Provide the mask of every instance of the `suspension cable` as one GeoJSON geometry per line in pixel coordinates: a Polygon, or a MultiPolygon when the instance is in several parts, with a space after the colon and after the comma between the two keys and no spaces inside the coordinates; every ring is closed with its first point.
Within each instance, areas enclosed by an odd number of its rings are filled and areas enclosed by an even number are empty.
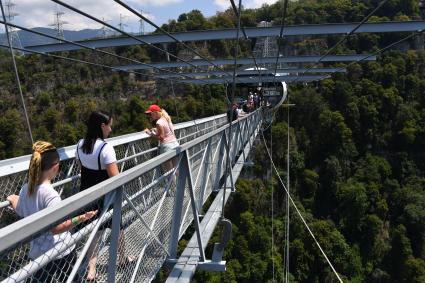
{"type": "Polygon", "coordinates": [[[161,51],[170,56],[191,66],[197,69],[197,66],[161,48],[150,43],[140,39],[135,36],[132,35],[101,20],[72,6],[65,3],[59,0],[50,0],[77,13],[84,16],[105,26],[118,32],[139,42],[143,44],[145,44],[157,50],[161,51]]]}
{"type": "MultiPolygon", "coordinates": [[[[228,74],[230,76],[231,74],[222,67],[218,65],[209,59],[205,56],[201,54],[195,49],[191,47],[183,41],[178,39],[170,33],[154,23],[154,22],[150,20],[134,9],[125,3],[119,0],[114,0],[114,1],[122,6],[151,25],[152,26],[159,30],[164,34],[173,39],[176,43],[180,43],[181,44],[186,48],[198,56],[212,65],[216,68],[221,70],[228,74]]],[[[207,73],[209,73],[208,70],[207,73]]]]}
{"type": "MultiPolygon", "coordinates": [[[[261,77],[262,73],[260,68],[259,67],[257,63],[256,57],[255,57],[253,52],[251,48],[248,50],[250,50],[251,56],[254,61],[255,66],[257,71],[259,75],[259,81],[261,84],[262,80],[261,77]]],[[[234,0],[230,0],[231,4],[232,7],[237,18],[241,16],[238,14],[243,12],[240,9],[239,12],[234,2],[234,0]]],[[[250,40],[247,35],[244,27],[242,25],[241,28],[245,39],[248,40],[248,39],[250,40]]]]}
{"type": "MultiPolygon", "coordinates": [[[[239,13],[237,20],[237,36],[235,49],[234,60],[234,66],[232,80],[232,87],[231,98],[228,103],[229,119],[229,131],[227,142],[228,146],[226,152],[226,172],[232,177],[231,165],[230,154],[230,145],[232,137],[232,133],[233,111],[233,104],[236,85],[236,74],[237,60],[239,48],[239,44],[240,22],[240,18],[241,13],[239,13]]],[[[222,211],[222,218],[224,218],[225,197],[226,193],[226,188],[223,192],[222,211]]],[[[242,0],[239,0],[239,12],[242,5],[242,0]]],[[[233,181],[231,182],[232,189],[234,187],[233,181]]],[[[227,87],[226,90],[226,99],[228,99],[227,94],[227,87]]]]}
{"type": "MultiPolygon", "coordinates": [[[[353,34],[366,22],[370,19],[369,18],[375,14],[377,10],[379,10],[384,4],[388,2],[388,0],[382,0],[379,5],[371,12],[358,24],[340,40],[330,48],[310,67],[305,70],[301,75],[303,75],[308,72],[312,69],[316,67],[319,63],[321,63],[324,58],[326,57],[334,50],[340,45],[343,43],[353,34]]],[[[298,81],[298,77],[294,82],[294,83],[298,81]]]]}
{"type": "MultiPolygon", "coordinates": [[[[282,17],[280,33],[279,37],[280,39],[283,38],[283,32],[284,32],[286,16],[287,14],[288,0],[284,0],[282,17]]],[[[281,46],[278,41],[278,50],[276,56],[275,68],[274,73],[275,78],[276,76],[277,68],[278,66],[279,56],[281,48],[281,46]]],[[[275,83],[275,79],[274,82],[272,83],[275,83]]]]}
{"type": "Polygon", "coordinates": [[[173,81],[171,80],[170,82],[173,98],[176,115],[180,123],[180,119],[177,106],[177,101],[176,101],[177,99],[174,89],[173,81]]]}
{"type": "MultiPolygon", "coordinates": [[[[271,228],[271,249],[272,269],[272,282],[274,283],[275,281],[275,270],[274,251],[274,195],[273,178],[271,178],[271,228]]],[[[270,149],[272,156],[273,154],[273,139],[272,126],[270,129],[270,149]]],[[[270,175],[273,172],[272,163],[270,163],[270,175]]]]}
{"type": "Polygon", "coordinates": [[[364,61],[371,57],[376,56],[401,43],[414,37],[418,35],[422,35],[425,31],[425,30],[420,30],[415,32],[414,32],[409,35],[382,48],[372,54],[369,55],[357,61],[354,61],[345,66],[338,69],[337,68],[337,72],[343,69],[345,69],[354,64],[357,63],[364,61]]]}
{"type": "Polygon", "coordinates": [[[271,155],[266,143],[263,132],[261,132],[262,137],[265,148],[268,155],[272,164],[274,171],[277,176],[291,203],[294,207],[298,215],[307,229],[312,238],[324,257],[336,276],[339,281],[339,282],[344,283],[343,282],[336,270],[332,264],[318,241],[302,215],[298,207],[295,203],[288,190],[286,186],[282,180],[276,167],[274,163],[271,155]]]}
{"type": "MultiPolygon", "coordinates": [[[[106,51],[99,49],[94,48],[80,43],[64,39],[59,38],[48,34],[33,30],[14,24],[0,20],[0,23],[26,31],[38,35],[56,40],[65,42],[73,45],[78,46],[91,51],[108,55],[112,56],[116,58],[127,60],[138,64],[150,67],[157,70],[162,71],[180,76],[186,77],[190,79],[194,79],[192,77],[181,75],[176,72],[162,68],[156,66],[148,63],[144,63],[140,61],[119,55],[106,51]]],[[[36,52],[37,51],[27,50],[26,52],[41,54],[46,55],[50,55],[50,53],[36,52]]],[[[156,76],[145,73],[137,73],[140,74],[156,78],[156,76]]],[[[202,81],[207,83],[207,81],[200,79],[195,78],[195,80],[202,81]]],[[[117,68],[113,68],[116,70],[120,70],[124,71],[123,69],[117,68]]],[[[62,57],[65,58],[67,57],[62,57]]],[[[163,78],[158,78],[161,79],[163,78]]]]}
{"type": "MultiPolygon", "coordinates": [[[[286,244],[287,242],[286,249],[286,282],[289,283],[289,266],[290,268],[289,261],[290,261],[289,254],[290,236],[289,238],[290,220],[290,210],[289,199],[290,198],[286,197],[286,244]]],[[[289,95],[288,93],[287,102],[288,105],[287,110],[287,186],[288,196],[290,192],[290,114],[289,99],[289,95]]]]}
{"type": "MultiPolygon", "coordinates": [[[[8,27],[5,23],[5,27],[6,35],[8,43],[8,47],[10,50],[11,55],[13,64],[15,77],[18,88],[23,109],[27,126],[30,139],[32,145],[34,142],[32,134],[32,131],[24,99],[22,89],[19,75],[18,70],[16,63],[14,52],[10,38],[9,29],[8,31],[8,27]]],[[[2,0],[0,0],[0,4],[2,15],[3,20],[6,24],[6,18],[3,5],[2,0]]]]}
{"type": "MultiPolygon", "coordinates": [[[[23,48],[14,47],[14,49],[19,51],[40,55],[57,59],[79,63],[95,66],[120,72],[129,73],[145,76],[149,77],[156,78],[153,74],[144,73],[136,72],[138,71],[127,70],[121,69],[113,66],[97,63],[87,61],[79,59],[67,57],[36,51],[23,48]]],[[[174,80],[170,79],[170,81],[173,81],[177,83],[184,83],[178,80],[174,80]]],[[[0,44],[0,47],[8,48],[8,45],[6,45],[0,44]]]]}

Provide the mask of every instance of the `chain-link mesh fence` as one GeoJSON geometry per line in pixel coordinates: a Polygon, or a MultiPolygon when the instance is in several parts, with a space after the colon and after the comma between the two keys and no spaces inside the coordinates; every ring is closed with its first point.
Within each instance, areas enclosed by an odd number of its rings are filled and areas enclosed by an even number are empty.
{"type": "MultiPolygon", "coordinates": [[[[104,196],[94,195],[85,206],[79,204],[86,195],[87,191],[74,196],[70,200],[75,209],[52,222],[45,222],[40,218],[41,231],[31,234],[0,252],[0,280],[11,282],[33,281],[50,282],[65,282],[71,278],[77,281],[84,281],[95,278],[97,282],[107,282],[115,268],[115,280],[121,282],[150,282],[162,265],[169,254],[172,239],[180,238],[194,218],[192,205],[196,205],[199,212],[207,198],[224,177],[226,156],[226,130],[214,131],[221,124],[209,125],[210,121],[192,129],[184,128],[177,133],[183,145],[186,139],[190,142],[178,153],[169,153],[150,160],[157,152],[146,149],[147,139],[124,144],[114,144],[123,171],[134,168],[117,176],[116,182],[93,189],[100,192],[109,188],[108,193],[104,196]],[[75,226],[69,231],[53,235],[52,228],[59,224],[85,212],[94,204],[102,202],[103,206],[91,220],[75,226]],[[190,201],[190,188],[194,188],[195,204],[190,201]],[[175,202],[180,191],[184,195],[181,203],[175,202]],[[171,227],[177,223],[179,228],[175,236],[171,227]],[[119,220],[118,229],[114,228],[114,218],[119,220]],[[181,215],[174,214],[181,205],[181,215]],[[198,132],[204,133],[200,140],[192,141],[197,137],[202,135],[198,132]],[[175,167],[168,166],[173,158],[175,167]],[[109,250],[116,251],[111,255],[109,250]],[[148,154],[139,154],[148,151],[148,154]],[[123,182],[116,185],[119,180],[123,182]]],[[[243,127],[247,132],[259,122],[260,114],[255,113],[233,125],[230,152],[240,153],[249,136],[237,143],[236,140],[244,137],[243,127]]],[[[69,160],[65,160],[70,163],[57,179],[57,183],[78,174],[69,160]]],[[[60,190],[68,190],[67,186],[78,186],[78,178],[68,183],[55,186],[60,190]]],[[[7,227],[8,231],[16,231],[20,229],[25,233],[25,228],[18,222],[7,227]]],[[[58,211],[63,208],[60,203],[58,211]]],[[[47,213],[40,210],[39,214],[47,213]]]]}
{"type": "MultiPolygon", "coordinates": [[[[156,147],[152,148],[151,140],[146,135],[140,134],[129,135],[113,138],[108,140],[114,147],[121,172],[133,167],[148,160],[157,155],[156,147]]],[[[18,194],[23,184],[27,182],[27,173],[30,156],[26,156],[15,162],[11,160],[0,161],[0,203],[6,200],[7,195],[18,194]],[[8,174],[9,170],[13,173],[8,174]],[[15,170],[12,168],[20,168],[15,170]]],[[[79,168],[75,163],[74,153],[75,149],[71,147],[66,154],[61,154],[60,171],[54,181],[54,186],[61,195],[63,200],[79,191],[79,168]]],[[[195,121],[178,124],[177,123],[175,133],[181,145],[182,144],[224,125],[227,121],[225,116],[220,115],[195,121]]],[[[4,207],[0,207],[0,228],[14,222],[18,219],[15,213],[11,210],[6,208],[7,204],[4,202],[4,207]]]]}

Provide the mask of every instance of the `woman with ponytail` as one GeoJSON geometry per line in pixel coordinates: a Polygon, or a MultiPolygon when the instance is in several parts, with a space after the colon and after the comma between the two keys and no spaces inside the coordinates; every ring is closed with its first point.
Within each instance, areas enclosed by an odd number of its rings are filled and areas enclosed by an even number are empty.
{"type": "MultiPolygon", "coordinates": [[[[22,217],[26,217],[35,213],[45,208],[58,204],[61,200],[60,196],[54,189],[51,183],[59,171],[59,155],[55,147],[50,143],[43,141],[37,141],[33,146],[33,152],[29,167],[28,178],[28,183],[23,185],[20,191],[19,196],[15,195],[11,195],[7,198],[18,215],[22,217]]],[[[48,232],[31,241],[29,254],[29,258],[33,260],[55,247],[60,248],[65,245],[70,241],[70,233],[66,232],[76,225],[92,218],[98,211],[90,211],[65,221],[52,229],[48,232]]],[[[60,282],[64,281],[71,271],[76,258],[74,250],[75,246],[71,246],[36,273],[33,277],[33,282],[52,282],[55,276],[60,279],[60,282]]]]}

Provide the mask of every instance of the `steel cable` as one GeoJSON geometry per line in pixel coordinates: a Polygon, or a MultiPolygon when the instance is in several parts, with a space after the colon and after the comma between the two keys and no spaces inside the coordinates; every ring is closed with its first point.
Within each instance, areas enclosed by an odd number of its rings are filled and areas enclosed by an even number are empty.
{"type": "Polygon", "coordinates": [[[288,190],[281,178],[277,169],[274,163],[268,147],[267,146],[264,136],[263,132],[261,132],[262,137],[265,148],[274,170],[277,176],[291,203],[294,207],[297,213],[313,239],[315,243],[331,268],[339,281],[339,282],[343,283],[343,282],[336,270],[327,256],[320,244],[317,240],[311,229],[305,220],[296,204],[295,203],[288,190]]]}

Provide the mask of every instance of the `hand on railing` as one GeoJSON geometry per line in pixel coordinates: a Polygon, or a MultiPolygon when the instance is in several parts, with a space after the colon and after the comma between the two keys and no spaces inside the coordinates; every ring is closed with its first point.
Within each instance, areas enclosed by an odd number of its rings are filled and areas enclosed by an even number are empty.
{"type": "Polygon", "coordinates": [[[154,136],[157,135],[157,130],[154,128],[150,129],[146,128],[145,127],[144,132],[150,136],[154,136]]]}
{"type": "Polygon", "coordinates": [[[80,223],[81,222],[83,222],[89,220],[93,217],[98,213],[98,210],[94,210],[96,211],[90,211],[86,212],[83,214],[79,216],[80,223]]]}
{"type": "Polygon", "coordinates": [[[12,194],[7,197],[7,201],[9,202],[13,209],[16,209],[19,198],[19,196],[18,195],[12,194]]]}
{"type": "Polygon", "coordinates": [[[94,210],[96,211],[89,211],[65,221],[62,223],[54,227],[51,231],[53,234],[57,234],[62,233],[69,230],[75,226],[90,219],[96,215],[98,211],[99,210],[94,210]]]}
{"type": "Polygon", "coordinates": [[[10,206],[10,203],[7,199],[6,201],[0,202],[0,209],[5,208],[10,206]]]}

